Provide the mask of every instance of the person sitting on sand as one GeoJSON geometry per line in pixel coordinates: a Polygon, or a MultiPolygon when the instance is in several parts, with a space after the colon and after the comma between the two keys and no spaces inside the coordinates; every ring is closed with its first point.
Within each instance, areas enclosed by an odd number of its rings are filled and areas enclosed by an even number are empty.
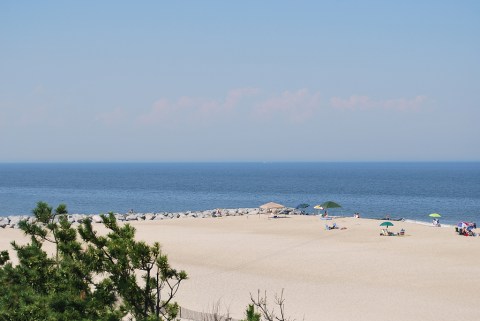
{"type": "Polygon", "coordinates": [[[332,223],[334,224],[331,226],[330,226],[326,224],[326,229],[330,230],[333,229],[338,229],[338,225],[337,227],[336,223],[332,223]]]}
{"type": "Polygon", "coordinates": [[[382,229],[381,233],[379,234],[382,236],[393,236],[398,235],[393,232],[388,231],[388,229],[382,229]]]}
{"type": "Polygon", "coordinates": [[[473,232],[473,226],[470,226],[466,228],[467,235],[470,236],[476,236],[476,233],[473,232]]]}

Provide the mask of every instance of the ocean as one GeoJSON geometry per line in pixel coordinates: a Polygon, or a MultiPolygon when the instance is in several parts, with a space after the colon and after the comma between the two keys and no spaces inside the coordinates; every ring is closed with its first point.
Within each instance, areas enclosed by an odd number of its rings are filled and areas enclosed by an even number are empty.
{"type": "Polygon", "coordinates": [[[427,214],[438,213],[442,214],[441,222],[452,224],[462,220],[480,222],[480,162],[464,162],[460,163],[38,163],[0,164],[0,216],[30,214],[38,201],[45,201],[54,207],[65,202],[70,213],[81,213],[86,214],[114,212],[125,213],[131,210],[138,212],[171,212],[225,208],[257,207],[264,203],[272,201],[292,207],[305,202],[311,205],[306,211],[315,212],[312,206],[331,200],[341,204],[342,208],[330,210],[331,215],[351,215],[358,211],[362,217],[379,218],[388,215],[393,218],[404,218],[422,221],[431,221],[427,214]]]}

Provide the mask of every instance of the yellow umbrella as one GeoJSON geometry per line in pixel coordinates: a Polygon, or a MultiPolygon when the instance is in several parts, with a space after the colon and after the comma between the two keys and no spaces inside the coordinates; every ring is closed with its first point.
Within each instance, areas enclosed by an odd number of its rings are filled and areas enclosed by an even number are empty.
{"type": "Polygon", "coordinates": [[[313,208],[318,210],[317,213],[318,215],[320,211],[321,210],[325,209],[320,205],[315,205],[317,206],[313,206],[315,207],[313,208]]]}

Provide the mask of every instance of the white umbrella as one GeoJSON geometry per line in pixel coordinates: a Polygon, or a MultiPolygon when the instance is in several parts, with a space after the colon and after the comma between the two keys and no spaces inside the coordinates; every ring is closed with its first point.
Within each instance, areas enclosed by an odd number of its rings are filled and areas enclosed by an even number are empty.
{"type": "Polygon", "coordinates": [[[268,209],[266,210],[273,209],[278,209],[285,208],[285,206],[284,205],[273,202],[269,202],[269,203],[264,204],[259,207],[262,209],[268,209]]]}

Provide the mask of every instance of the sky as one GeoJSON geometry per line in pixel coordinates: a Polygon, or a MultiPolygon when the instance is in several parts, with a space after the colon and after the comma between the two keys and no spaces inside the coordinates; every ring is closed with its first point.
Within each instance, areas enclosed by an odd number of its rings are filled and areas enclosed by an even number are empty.
{"type": "Polygon", "coordinates": [[[480,161],[480,1],[370,1],[207,1],[14,1],[0,1],[0,162],[171,162],[380,161],[480,161]]]}

